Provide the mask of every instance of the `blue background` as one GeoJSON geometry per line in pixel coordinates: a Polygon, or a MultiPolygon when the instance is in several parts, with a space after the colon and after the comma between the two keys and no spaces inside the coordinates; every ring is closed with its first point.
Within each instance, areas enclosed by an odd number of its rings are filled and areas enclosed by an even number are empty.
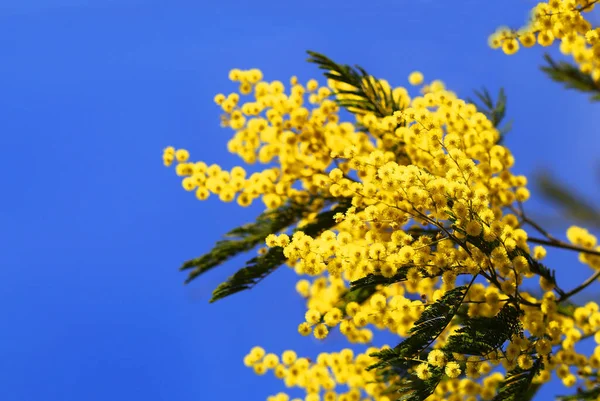
{"type": "MultiPolygon", "coordinates": [[[[0,275],[0,390],[3,401],[70,400],[260,400],[285,388],[273,376],[259,377],[242,365],[242,357],[256,343],[278,353],[291,346],[308,356],[346,346],[338,334],[321,343],[295,334],[305,307],[294,291],[294,273],[282,268],[255,289],[209,306],[210,291],[240,266],[240,258],[187,287],[182,286],[184,275],[176,270],[182,261],[207,251],[225,230],[253,219],[260,208],[244,209],[212,199],[202,203],[183,190],[173,170],[162,167],[161,152],[166,145],[188,148],[195,159],[231,167],[239,163],[224,147],[231,132],[219,127],[219,110],[212,101],[214,94],[236,90],[226,77],[230,68],[261,68],[268,80],[298,75],[302,81],[321,76],[315,66],[305,63],[305,49],[316,50],[344,63],[357,63],[395,85],[407,85],[407,74],[418,68],[428,80],[439,78],[463,97],[484,84],[494,92],[505,86],[509,97],[508,112],[515,125],[507,140],[517,159],[514,171],[527,174],[546,166],[591,197],[597,196],[598,105],[589,105],[586,95],[565,91],[537,70],[544,50],[536,48],[508,57],[487,47],[487,36],[499,25],[521,26],[534,2],[510,0],[448,2],[439,0],[313,1],[153,1],[3,0],[0,8],[0,132],[2,182],[0,248],[2,252],[0,275]]],[[[589,269],[577,263],[575,255],[561,253],[550,260],[568,288],[589,275],[589,269]]],[[[532,213],[554,218],[557,210],[531,200],[532,213]]],[[[557,391],[557,385],[547,385],[537,399],[546,399],[557,391]]],[[[562,238],[565,226],[555,225],[562,238]]]]}

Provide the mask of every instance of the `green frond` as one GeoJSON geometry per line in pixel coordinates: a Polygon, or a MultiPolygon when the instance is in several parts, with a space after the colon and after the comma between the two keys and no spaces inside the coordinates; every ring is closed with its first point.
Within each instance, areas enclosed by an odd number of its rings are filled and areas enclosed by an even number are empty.
{"type": "Polygon", "coordinates": [[[398,388],[395,392],[399,395],[396,401],[423,401],[433,393],[443,377],[443,369],[431,367],[432,376],[426,380],[421,380],[417,378],[407,380],[402,383],[403,386],[398,388]]]}
{"type": "Polygon", "coordinates": [[[534,362],[533,366],[528,370],[524,370],[518,367],[510,372],[508,374],[505,379],[501,384],[497,394],[492,401],[530,401],[530,387],[531,389],[533,379],[543,367],[541,358],[537,358],[534,362]]]}
{"type": "Polygon", "coordinates": [[[406,274],[408,269],[402,268],[393,276],[388,278],[378,274],[371,273],[364,277],[360,279],[351,282],[351,291],[360,290],[364,288],[373,287],[380,285],[390,285],[394,283],[401,282],[406,280],[406,274]]]}
{"type": "Polygon", "coordinates": [[[547,53],[544,57],[547,63],[547,65],[540,68],[553,80],[560,83],[563,83],[566,88],[579,90],[590,94],[590,100],[595,101],[600,101],[600,84],[593,79],[591,75],[583,73],[577,66],[571,64],[563,61],[559,62],[554,61],[547,53]]]}
{"type": "MultiPolygon", "coordinates": [[[[281,247],[275,247],[268,250],[266,254],[258,256],[247,262],[246,266],[238,271],[225,282],[219,285],[214,291],[210,302],[214,302],[225,297],[244,290],[251,288],[284,263],[286,260],[281,247]]],[[[317,215],[313,221],[295,230],[296,231],[300,230],[313,237],[330,228],[335,225],[334,215],[338,213],[343,213],[347,211],[351,203],[349,199],[344,199],[330,210],[324,211],[317,215]]]]}
{"type": "Polygon", "coordinates": [[[501,309],[495,317],[479,317],[473,318],[463,317],[462,327],[449,337],[444,349],[449,352],[455,352],[470,355],[476,355],[483,356],[488,354],[493,351],[497,350],[508,340],[514,335],[522,335],[522,328],[519,318],[523,313],[520,309],[507,302],[501,309]]]}
{"type": "Polygon", "coordinates": [[[249,251],[259,244],[264,243],[266,237],[270,234],[279,232],[296,223],[302,216],[306,210],[306,206],[293,203],[289,203],[276,209],[265,212],[258,216],[255,222],[241,226],[230,231],[225,235],[225,239],[217,242],[215,246],[207,253],[197,258],[185,262],[180,268],[180,270],[194,269],[189,274],[185,282],[189,283],[195,278],[241,253],[249,251]]]}
{"type": "Polygon", "coordinates": [[[404,106],[396,102],[391,91],[384,88],[380,80],[376,79],[359,66],[352,67],[347,65],[338,64],[327,57],[319,53],[311,51],[306,51],[309,55],[308,61],[317,64],[319,68],[325,71],[324,77],[349,86],[347,89],[341,89],[334,93],[335,99],[339,106],[342,107],[355,114],[361,114],[372,113],[378,117],[383,117],[392,115],[394,111],[401,110],[404,106]]]}
{"type": "Polygon", "coordinates": [[[514,250],[508,253],[508,257],[512,259],[517,256],[522,256],[526,258],[529,264],[531,272],[545,278],[548,281],[556,285],[557,284],[555,275],[555,271],[550,269],[540,262],[536,260],[527,252],[519,247],[516,247],[514,250]]]}
{"type": "Polygon", "coordinates": [[[284,263],[286,259],[283,253],[283,248],[279,247],[275,247],[268,250],[266,254],[254,258],[248,261],[245,267],[239,270],[225,282],[221,284],[214,290],[210,301],[211,303],[238,292],[251,288],[284,263]]]}
{"type": "Polygon", "coordinates": [[[364,287],[354,290],[350,290],[345,293],[340,299],[340,300],[336,305],[336,307],[343,311],[344,311],[348,303],[352,302],[356,302],[359,304],[361,304],[371,297],[376,291],[376,286],[370,286],[368,287],[364,287]]]}
{"type": "Polygon", "coordinates": [[[461,305],[469,286],[460,286],[448,291],[437,301],[427,306],[419,318],[409,332],[409,336],[393,349],[386,349],[371,355],[378,358],[379,362],[368,367],[366,370],[379,369],[399,364],[403,366],[407,358],[412,358],[430,346],[448,325],[461,305]]]}
{"type": "Polygon", "coordinates": [[[500,142],[501,142],[504,135],[510,131],[512,127],[512,121],[505,123],[502,127],[500,126],[506,115],[506,110],[507,98],[503,88],[500,89],[496,101],[494,101],[488,90],[484,88],[480,91],[475,90],[474,92],[479,101],[474,100],[468,97],[466,101],[477,106],[478,110],[482,112],[499,131],[501,135],[500,142]]]}

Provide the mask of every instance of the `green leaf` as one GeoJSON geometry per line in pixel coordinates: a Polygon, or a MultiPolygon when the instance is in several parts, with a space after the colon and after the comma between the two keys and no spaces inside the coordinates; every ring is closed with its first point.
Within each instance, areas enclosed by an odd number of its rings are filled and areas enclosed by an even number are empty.
{"type": "Polygon", "coordinates": [[[406,280],[406,274],[408,269],[402,268],[392,277],[387,278],[381,275],[371,273],[364,277],[360,279],[351,282],[351,291],[359,290],[364,288],[373,287],[380,285],[389,285],[406,280]]]}
{"type": "Polygon", "coordinates": [[[352,113],[357,114],[373,113],[379,118],[392,115],[394,111],[401,110],[404,106],[395,101],[391,92],[385,91],[380,80],[376,79],[359,66],[352,67],[347,65],[338,64],[327,57],[319,53],[311,51],[306,51],[309,55],[308,61],[317,64],[319,68],[325,71],[324,76],[335,81],[346,84],[351,86],[351,89],[345,89],[337,91],[334,95],[335,99],[339,106],[345,108],[352,113]],[[340,98],[340,95],[352,95],[356,98],[348,99],[340,98]]]}
{"type": "Polygon", "coordinates": [[[493,317],[485,317],[467,318],[462,322],[463,326],[450,336],[444,348],[447,352],[455,352],[465,354],[484,356],[498,349],[508,340],[514,335],[522,335],[522,328],[519,318],[523,313],[520,309],[507,302],[501,309],[497,315],[493,317]]]}
{"type": "Polygon", "coordinates": [[[197,258],[185,262],[180,268],[180,270],[194,269],[189,274],[185,282],[188,283],[202,274],[221,264],[240,253],[249,251],[259,244],[263,243],[269,234],[276,233],[296,223],[302,216],[306,210],[306,206],[293,203],[289,203],[276,209],[260,214],[254,223],[247,224],[232,230],[225,235],[225,239],[217,242],[211,251],[197,258]]]}
{"type": "Polygon", "coordinates": [[[547,53],[544,57],[548,65],[540,67],[553,81],[563,83],[566,88],[579,90],[590,94],[590,100],[595,101],[600,101],[600,83],[596,82],[590,74],[585,74],[576,66],[566,62],[555,62],[547,53]]]}
{"type": "Polygon", "coordinates": [[[443,369],[431,367],[432,376],[426,380],[421,380],[417,378],[406,380],[402,384],[394,393],[400,394],[396,401],[423,401],[433,393],[443,377],[443,369]]]}
{"type": "MultiPolygon", "coordinates": [[[[246,266],[238,271],[225,282],[219,285],[214,291],[210,302],[214,302],[225,297],[244,290],[251,288],[284,263],[287,260],[283,253],[283,248],[279,247],[275,247],[268,250],[266,254],[258,256],[247,262],[246,266]]],[[[294,231],[302,231],[306,234],[313,237],[330,228],[335,225],[334,215],[338,213],[345,213],[352,203],[349,199],[342,199],[337,205],[330,210],[318,214],[313,221],[300,228],[298,228],[294,231]]]]}
{"type": "Polygon", "coordinates": [[[345,293],[340,299],[340,300],[336,305],[336,307],[343,311],[344,311],[348,303],[352,302],[356,302],[361,304],[371,297],[376,291],[376,286],[366,287],[360,288],[356,290],[350,290],[345,293]]]}
{"type": "Polygon", "coordinates": [[[550,269],[540,262],[532,258],[531,254],[518,247],[515,248],[515,249],[508,253],[509,258],[513,259],[517,256],[522,256],[526,258],[529,264],[530,270],[531,272],[540,276],[544,278],[549,282],[555,285],[558,292],[562,295],[562,290],[558,288],[555,274],[555,271],[550,269]]]}
{"type": "Polygon", "coordinates": [[[529,387],[529,388],[526,392],[522,397],[521,401],[532,401],[542,385],[541,383],[532,383],[529,387]]]}
{"type": "Polygon", "coordinates": [[[492,401],[528,401],[529,391],[532,385],[532,381],[535,376],[541,370],[543,366],[541,358],[537,358],[534,362],[533,366],[528,370],[524,370],[518,367],[510,372],[502,383],[497,394],[492,401]]]}
{"type": "Polygon", "coordinates": [[[266,254],[254,258],[247,262],[245,267],[239,270],[225,282],[221,284],[214,290],[210,301],[211,303],[238,292],[251,288],[284,263],[286,259],[283,253],[283,248],[279,247],[275,247],[268,250],[266,254]]]}
{"type": "Polygon", "coordinates": [[[460,286],[448,291],[437,301],[427,306],[419,318],[409,332],[409,336],[393,349],[385,349],[377,353],[370,355],[378,358],[379,362],[367,368],[368,370],[377,369],[396,365],[405,366],[406,359],[413,357],[429,347],[448,325],[458,310],[468,290],[469,286],[460,286]]]}
{"type": "Polygon", "coordinates": [[[509,132],[512,126],[512,121],[507,122],[501,128],[500,126],[506,115],[506,110],[507,98],[503,88],[500,89],[496,101],[494,101],[488,90],[484,88],[480,91],[474,91],[476,97],[478,98],[479,102],[469,98],[466,99],[468,103],[474,104],[478,110],[482,112],[499,131],[501,136],[499,142],[501,142],[505,134],[509,132]]]}

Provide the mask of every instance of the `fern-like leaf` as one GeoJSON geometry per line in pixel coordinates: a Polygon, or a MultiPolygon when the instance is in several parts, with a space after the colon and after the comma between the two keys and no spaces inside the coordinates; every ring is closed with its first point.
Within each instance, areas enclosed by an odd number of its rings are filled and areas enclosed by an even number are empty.
{"type": "Polygon", "coordinates": [[[342,84],[342,89],[336,90],[335,94],[335,99],[339,106],[345,108],[349,111],[356,114],[363,114],[372,113],[379,118],[392,115],[394,111],[400,110],[403,106],[396,101],[390,89],[384,88],[380,80],[376,79],[359,66],[352,67],[347,65],[338,64],[327,57],[319,53],[311,51],[306,51],[309,55],[308,61],[317,64],[319,68],[326,71],[324,74],[327,78],[342,84]]]}
{"type": "Polygon", "coordinates": [[[505,134],[509,132],[512,127],[512,121],[507,122],[501,128],[500,124],[504,121],[506,114],[507,97],[503,88],[500,88],[496,101],[494,101],[488,90],[484,88],[480,91],[475,90],[474,92],[479,101],[468,98],[467,102],[474,104],[492,123],[499,131],[501,135],[500,141],[502,140],[505,134]]]}
{"type": "Polygon", "coordinates": [[[524,370],[518,367],[510,372],[500,386],[497,394],[492,401],[525,401],[529,400],[528,395],[533,379],[543,367],[541,358],[537,358],[534,362],[533,366],[528,370],[524,370]]]}
{"type": "Polygon", "coordinates": [[[584,92],[589,93],[591,101],[600,101],[600,84],[593,79],[591,75],[583,73],[581,70],[574,65],[566,62],[555,62],[547,53],[544,57],[547,63],[547,65],[540,68],[552,79],[557,82],[563,83],[566,88],[571,89],[575,89],[584,92]]]}
{"type": "Polygon", "coordinates": [[[232,230],[225,235],[225,239],[217,242],[215,246],[207,253],[197,258],[185,262],[179,269],[184,270],[193,269],[184,283],[189,283],[195,278],[241,253],[249,251],[259,244],[262,243],[269,234],[278,232],[296,223],[302,216],[306,209],[305,206],[294,203],[289,203],[276,209],[268,211],[259,215],[255,222],[241,226],[232,230]]]}
{"type": "Polygon", "coordinates": [[[409,336],[393,349],[385,349],[377,353],[370,355],[378,358],[379,362],[368,367],[367,370],[384,368],[397,364],[404,365],[407,358],[412,358],[430,346],[448,325],[461,305],[468,290],[469,286],[460,286],[446,292],[442,298],[426,307],[421,315],[409,332],[409,336]]]}
{"type": "MultiPolygon", "coordinates": [[[[214,302],[225,297],[244,290],[251,288],[285,262],[286,260],[281,247],[275,247],[268,250],[266,254],[258,256],[248,261],[246,266],[238,271],[225,282],[219,285],[214,291],[210,302],[214,302]]],[[[336,224],[333,216],[338,213],[345,213],[351,204],[349,199],[344,199],[332,209],[321,213],[316,216],[314,220],[297,230],[301,230],[306,234],[314,237],[323,231],[332,227],[336,224]]]]}
{"type": "Polygon", "coordinates": [[[394,283],[401,282],[406,280],[406,274],[408,269],[404,268],[398,271],[394,276],[388,278],[378,274],[371,273],[364,277],[360,279],[351,282],[351,291],[359,290],[365,288],[371,287],[375,287],[379,285],[390,285],[394,283]]]}
{"type": "Polygon", "coordinates": [[[211,303],[238,292],[251,288],[284,263],[286,259],[284,255],[282,247],[276,247],[268,250],[266,254],[254,258],[247,262],[245,267],[239,270],[225,282],[221,284],[214,290],[210,301],[211,303]]]}
{"type": "Polygon", "coordinates": [[[522,256],[526,258],[528,262],[531,272],[546,279],[550,283],[554,284],[555,288],[560,295],[563,295],[564,293],[558,286],[556,279],[555,271],[550,269],[540,262],[536,260],[527,252],[519,247],[516,247],[513,251],[509,252],[509,257],[512,259],[517,256],[522,256]]]}
{"type": "Polygon", "coordinates": [[[508,340],[514,335],[518,335],[522,334],[522,329],[519,318],[522,314],[522,310],[507,302],[501,309],[497,315],[493,317],[485,317],[467,318],[462,322],[463,326],[450,336],[444,348],[449,352],[455,352],[465,354],[484,356],[498,349],[508,340]]]}
{"type": "Polygon", "coordinates": [[[439,368],[431,367],[432,376],[426,380],[421,380],[417,378],[404,381],[402,386],[395,391],[399,396],[396,400],[399,401],[423,401],[433,393],[443,377],[443,370],[439,368]]]}

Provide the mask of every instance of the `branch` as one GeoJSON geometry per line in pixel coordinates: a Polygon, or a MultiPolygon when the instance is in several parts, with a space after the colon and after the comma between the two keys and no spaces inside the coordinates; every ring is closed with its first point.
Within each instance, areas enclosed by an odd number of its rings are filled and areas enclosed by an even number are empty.
{"type": "Polygon", "coordinates": [[[529,237],[527,241],[529,242],[546,245],[552,247],[566,249],[593,255],[600,256],[600,251],[585,248],[575,245],[570,244],[563,241],[557,240],[546,240],[537,238],[533,238],[529,237]]]}
{"type": "Polygon", "coordinates": [[[561,296],[558,301],[559,302],[565,301],[566,300],[573,295],[574,295],[580,292],[590,285],[600,277],[600,270],[599,270],[591,276],[585,281],[577,287],[561,296]]]}

